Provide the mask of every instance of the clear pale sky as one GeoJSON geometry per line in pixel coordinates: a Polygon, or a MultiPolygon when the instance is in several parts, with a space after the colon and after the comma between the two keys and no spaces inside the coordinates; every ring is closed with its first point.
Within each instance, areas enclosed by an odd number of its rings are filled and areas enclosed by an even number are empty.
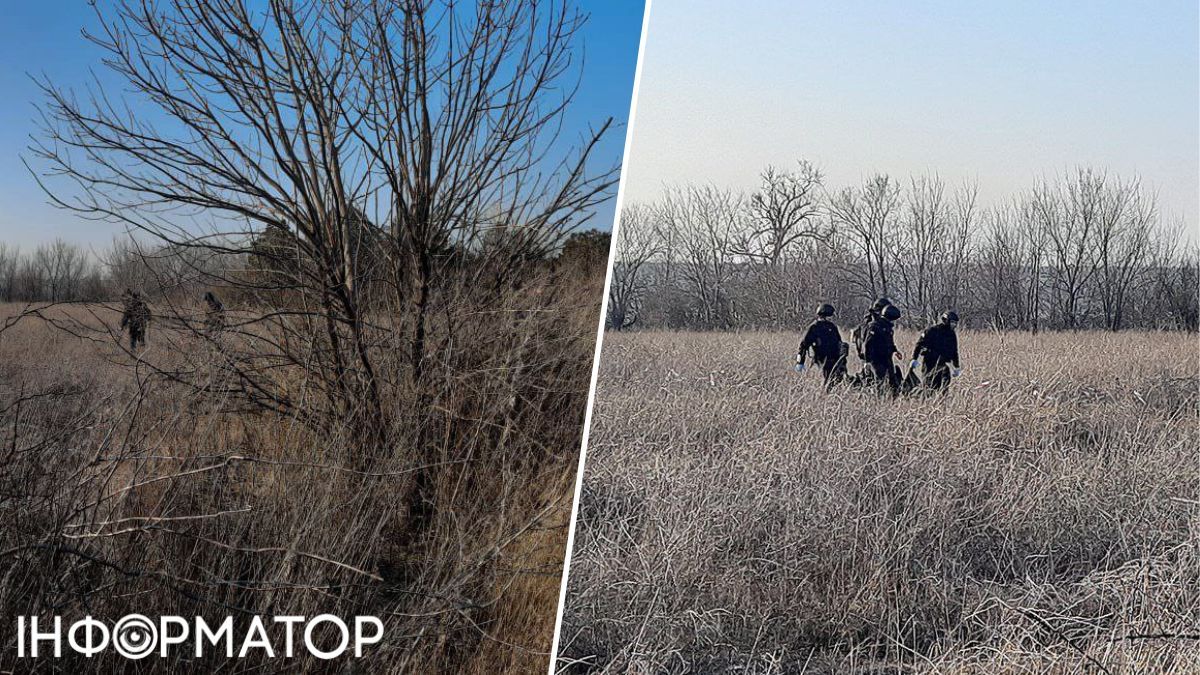
{"type": "Polygon", "coordinates": [[[976,2],[916,0],[909,2],[653,0],[627,170],[626,200],[653,200],[664,183],[703,182],[751,188],[762,166],[806,158],[823,168],[832,188],[853,184],[876,170],[901,175],[935,171],[950,184],[977,178],[982,201],[988,204],[1029,186],[1035,178],[1083,164],[1139,176],[1159,192],[1161,212],[1183,217],[1194,238],[1198,225],[1200,125],[1197,0],[1172,0],[1152,3],[1036,1],[976,2]]]}
{"type": "MultiPolygon", "coordinates": [[[[34,103],[41,94],[28,76],[44,74],[63,85],[83,85],[92,69],[101,72],[100,51],[81,37],[80,30],[95,25],[94,13],[84,0],[4,2],[0,29],[0,241],[27,247],[59,237],[86,244],[106,245],[119,230],[115,225],[81,220],[77,216],[51,207],[20,160],[29,144],[29,136],[36,131],[34,103]]],[[[580,8],[591,16],[582,34],[585,60],[583,81],[564,133],[573,138],[585,131],[589,122],[597,125],[610,115],[621,123],[598,149],[596,156],[607,162],[621,161],[644,7],[643,0],[615,0],[602,2],[579,2],[580,8]]],[[[613,221],[614,199],[588,223],[588,227],[610,228],[613,221]]]]}

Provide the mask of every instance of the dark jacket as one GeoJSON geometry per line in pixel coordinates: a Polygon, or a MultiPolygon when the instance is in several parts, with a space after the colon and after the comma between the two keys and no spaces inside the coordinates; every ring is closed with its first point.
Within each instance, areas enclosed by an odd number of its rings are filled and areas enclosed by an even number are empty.
{"type": "Polygon", "coordinates": [[[852,330],[852,337],[855,347],[856,354],[863,360],[867,360],[865,349],[865,341],[872,325],[875,321],[880,319],[880,315],[873,310],[869,310],[864,317],[862,322],[852,330]]]}
{"type": "Polygon", "coordinates": [[[947,324],[939,323],[924,330],[917,341],[912,356],[913,360],[922,358],[928,368],[940,367],[948,362],[956,368],[960,367],[957,337],[955,330],[947,324]]]}
{"type": "Polygon", "coordinates": [[[801,343],[798,352],[801,365],[807,360],[807,353],[810,348],[813,350],[814,362],[823,363],[839,358],[841,354],[842,339],[839,329],[832,321],[822,320],[816,320],[809,326],[801,343]]]}
{"type": "Polygon", "coordinates": [[[897,351],[894,340],[894,327],[892,322],[878,316],[871,324],[866,333],[863,346],[863,356],[866,361],[873,363],[891,363],[892,355],[897,351]]]}

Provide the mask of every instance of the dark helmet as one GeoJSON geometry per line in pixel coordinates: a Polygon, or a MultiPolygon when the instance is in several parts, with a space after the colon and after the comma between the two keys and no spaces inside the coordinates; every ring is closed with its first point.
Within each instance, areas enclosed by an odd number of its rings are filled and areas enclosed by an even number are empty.
{"type": "Polygon", "coordinates": [[[829,317],[834,316],[835,312],[834,307],[830,304],[826,303],[820,305],[817,311],[817,317],[829,317]]]}
{"type": "Polygon", "coordinates": [[[881,297],[872,305],[871,310],[875,312],[881,312],[884,308],[892,305],[891,301],[886,297],[881,297]]]}
{"type": "Polygon", "coordinates": [[[883,318],[889,321],[895,321],[901,317],[901,310],[893,305],[889,304],[883,308],[882,314],[883,318]]]}
{"type": "Polygon", "coordinates": [[[942,313],[940,317],[942,322],[947,323],[956,323],[959,321],[959,317],[956,312],[949,310],[942,313]]]}

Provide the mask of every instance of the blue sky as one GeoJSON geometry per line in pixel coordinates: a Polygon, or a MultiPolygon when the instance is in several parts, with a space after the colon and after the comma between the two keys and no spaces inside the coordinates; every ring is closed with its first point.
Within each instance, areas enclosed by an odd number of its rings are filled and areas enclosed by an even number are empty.
{"type": "Polygon", "coordinates": [[[876,170],[901,175],[935,171],[950,184],[976,178],[984,203],[997,201],[1043,177],[1083,163],[1126,175],[1136,172],[1159,193],[1162,213],[1182,217],[1194,233],[1198,226],[1200,123],[1197,1],[1169,0],[1154,3],[1037,1],[975,2],[928,0],[895,3],[854,1],[824,2],[769,0],[733,3],[713,0],[653,0],[625,187],[628,200],[654,200],[664,183],[709,181],[735,187],[752,187],[762,166],[810,159],[824,169],[830,186],[852,185],[876,170]]]}
{"type": "MultiPolygon", "coordinates": [[[[92,71],[101,71],[99,50],[82,38],[80,30],[96,25],[93,13],[85,0],[70,0],[62,2],[5,2],[5,16],[0,22],[0,149],[0,241],[28,247],[57,237],[103,247],[119,231],[116,226],[82,219],[47,205],[46,199],[20,160],[29,144],[29,135],[36,132],[34,103],[40,99],[40,93],[28,76],[44,74],[62,85],[83,85],[92,71]]],[[[572,137],[584,133],[589,122],[597,124],[611,115],[621,124],[598,150],[597,157],[614,163],[621,159],[643,15],[642,0],[582,2],[581,8],[591,16],[582,35],[585,58],[583,82],[568,120],[572,137]]],[[[612,200],[587,225],[606,229],[612,226],[613,207],[612,200]]]]}

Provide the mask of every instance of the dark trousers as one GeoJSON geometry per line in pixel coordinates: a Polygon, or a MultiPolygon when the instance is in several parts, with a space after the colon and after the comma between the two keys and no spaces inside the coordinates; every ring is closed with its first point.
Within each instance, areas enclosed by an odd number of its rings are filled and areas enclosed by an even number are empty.
{"type": "Polygon", "coordinates": [[[139,344],[145,346],[146,342],[145,337],[145,332],[144,328],[130,326],[129,330],[130,344],[130,350],[132,351],[137,349],[139,344]]]}
{"type": "Polygon", "coordinates": [[[827,390],[844,380],[847,373],[845,359],[839,356],[837,357],[831,357],[817,361],[821,367],[825,386],[827,390]]]}
{"type": "Polygon", "coordinates": [[[951,374],[949,365],[945,363],[933,362],[926,361],[924,364],[924,372],[925,376],[924,381],[926,387],[932,390],[945,391],[949,386],[951,379],[951,374]]]}
{"type": "Polygon", "coordinates": [[[890,359],[886,361],[873,361],[869,363],[871,373],[879,389],[894,394],[899,391],[901,381],[898,371],[890,359]]]}

